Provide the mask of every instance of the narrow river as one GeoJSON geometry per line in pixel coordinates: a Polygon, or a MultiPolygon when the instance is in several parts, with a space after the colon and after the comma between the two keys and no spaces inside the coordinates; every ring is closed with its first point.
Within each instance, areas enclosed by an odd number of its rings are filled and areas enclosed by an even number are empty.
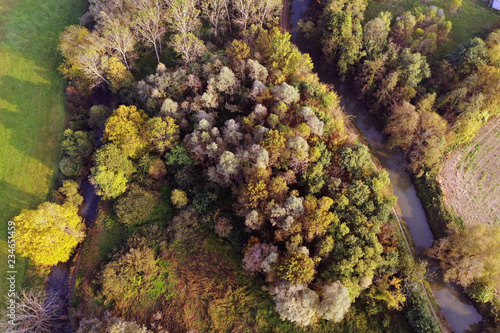
{"type": "MultiPolygon", "coordinates": [[[[315,69],[323,82],[334,84],[337,92],[342,99],[342,104],[345,111],[352,116],[354,121],[376,153],[384,168],[388,171],[392,185],[404,218],[408,226],[419,256],[424,259],[423,251],[432,246],[434,238],[427,221],[423,207],[417,195],[409,173],[405,170],[407,163],[401,151],[388,148],[387,138],[382,132],[382,126],[376,117],[370,113],[363,101],[358,99],[354,90],[349,89],[345,84],[341,84],[334,74],[317,66],[315,69]]],[[[481,316],[472,305],[468,298],[463,294],[453,284],[445,284],[436,272],[436,267],[429,267],[430,274],[429,281],[433,292],[446,318],[454,332],[458,333],[467,332],[480,332],[480,326],[481,316]]],[[[301,40],[296,31],[297,23],[309,6],[310,0],[293,0],[291,11],[292,36],[301,51],[310,53],[315,64],[319,64],[319,56],[312,53],[316,50],[310,49],[311,43],[301,40]]]]}

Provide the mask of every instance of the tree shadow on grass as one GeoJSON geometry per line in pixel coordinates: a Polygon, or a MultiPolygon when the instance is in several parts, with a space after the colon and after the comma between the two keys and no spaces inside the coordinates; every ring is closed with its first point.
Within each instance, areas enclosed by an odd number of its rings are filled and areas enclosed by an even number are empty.
{"type": "MultiPolygon", "coordinates": [[[[46,101],[32,94],[38,90],[41,94],[45,93],[41,84],[36,84],[11,77],[3,76],[0,79],[0,89],[8,93],[0,95],[0,103],[7,102],[8,108],[0,108],[0,123],[8,130],[7,143],[29,158],[35,159],[48,167],[53,167],[54,159],[54,149],[58,146],[62,131],[61,122],[58,118],[61,114],[54,114],[50,112],[51,106],[47,105],[39,106],[41,110],[50,110],[46,112],[32,109],[37,107],[37,102],[42,103],[46,101]]],[[[58,107],[57,103],[51,102],[53,107],[58,107]]],[[[4,156],[1,158],[9,158],[9,156],[4,156]]]]}
{"type": "Polygon", "coordinates": [[[20,213],[22,209],[35,209],[38,203],[34,203],[30,198],[33,196],[31,194],[20,189],[9,183],[4,180],[0,179],[0,197],[8,199],[6,200],[2,200],[8,204],[1,207],[0,216],[0,239],[6,239],[7,223],[20,213]]]}

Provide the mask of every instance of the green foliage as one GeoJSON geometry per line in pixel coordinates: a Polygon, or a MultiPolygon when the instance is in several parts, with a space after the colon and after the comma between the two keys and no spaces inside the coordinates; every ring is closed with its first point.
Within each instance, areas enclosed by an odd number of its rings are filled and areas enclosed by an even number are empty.
{"type": "Polygon", "coordinates": [[[342,158],[340,162],[340,166],[344,168],[348,171],[352,173],[355,178],[361,178],[365,174],[370,171],[373,167],[373,163],[371,159],[371,156],[366,145],[361,144],[357,144],[351,148],[347,146],[341,149],[341,154],[342,158]]]}
{"type": "Polygon", "coordinates": [[[132,184],[126,193],[117,199],[115,205],[115,210],[117,215],[118,221],[129,226],[138,225],[150,219],[153,214],[155,207],[158,203],[158,198],[156,194],[143,188],[136,184],[132,184]]]}
{"type": "Polygon", "coordinates": [[[95,166],[91,170],[91,181],[98,186],[97,193],[101,195],[105,198],[114,198],[125,192],[127,188],[127,183],[131,176],[135,171],[134,165],[132,163],[121,149],[114,144],[106,144],[96,151],[93,157],[95,166]]]}
{"type": "Polygon", "coordinates": [[[87,134],[81,131],[74,131],[71,129],[66,129],[64,132],[64,138],[62,144],[62,150],[64,155],[60,162],[59,167],[63,174],[69,177],[77,176],[83,171],[84,167],[92,153],[94,148],[88,138],[87,134]]]}
{"type": "Polygon", "coordinates": [[[489,59],[487,50],[485,42],[481,39],[476,37],[460,45],[458,49],[450,56],[450,61],[453,65],[458,73],[463,76],[469,75],[478,68],[478,67],[487,63],[489,59]]]}
{"type": "Polygon", "coordinates": [[[441,332],[439,325],[435,317],[431,314],[426,301],[425,297],[420,290],[410,292],[404,309],[404,313],[409,323],[413,329],[417,332],[426,332],[436,333],[441,332]]]}
{"type": "Polygon", "coordinates": [[[166,164],[169,166],[178,166],[176,167],[185,166],[189,166],[194,164],[194,162],[185,146],[181,143],[177,143],[177,144],[173,146],[171,150],[165,156],[166,164]]]}

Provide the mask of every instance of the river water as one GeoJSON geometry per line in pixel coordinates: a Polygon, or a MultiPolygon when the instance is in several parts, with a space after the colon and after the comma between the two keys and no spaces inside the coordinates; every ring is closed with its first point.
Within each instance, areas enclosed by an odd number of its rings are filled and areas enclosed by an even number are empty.
{"type": "MultiPolygon", "coordinates": [[[[354,90],[341,83],[332,71],[316,66],[315,70],[323,82],[334,84],[337,92],[341,98],[344,110],[349,114],[375,151],[381,163],[388,173],[403,216],[408,226],[419,256],[424,259],[423,251],[432,246],[434,238],[426,219],[425,212],[418,197],[410,175],[406,170],[407,163],[401,151],[389,148],[387,138],[382,132],[382,126],[376,117],[370,113],[368,108],[363,101],[358,99],[354,90]]],[[[480,323],[482,317],[471,304],[470,300],[453,285],[444,283],[434,267],[429,267],[429,282],[433,292],[446,318],[455,333],[471,332],[480,332],[480,323]]],[[[296,31],[297,24],[302,15],[307,11],[310,0],[293,0],[291,12],[292,35],[294,41],[302,52],[310,53],[315,64],[319,64],[318,49],[311,49],[311,44],[306,41],[302,41],[296,31]]]]}

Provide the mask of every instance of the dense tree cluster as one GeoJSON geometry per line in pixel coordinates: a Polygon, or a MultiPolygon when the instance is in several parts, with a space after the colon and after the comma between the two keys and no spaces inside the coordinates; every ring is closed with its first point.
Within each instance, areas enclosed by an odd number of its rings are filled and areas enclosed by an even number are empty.
{"type": "MultiPolygon", "coordinates": [[[[497,60],[498,32],[493,32],[486,42],[477,37],[465,43],[431,72],[426,58],[434,53],[439,42],[446,39],[452,28],[451,22],[445,20],[444,10],[434,7],[418,7],[393,19],[389,12],[382,12],[375,18],[362,24],[366,2],[360,1],[346,4],[344,0],[332,0],[325,4],[318,26],[323,53],[327,62],[334,64],[339,74],[355,83],[359,90],[360,96],[367,100],[386,125],[385,132],[390,135],[393,146],[403,148],[410,162],[409,167],[417,177],[437,166],[449,144],[461,144],[471,140],[483,124],[492,116],[499,113],[496,89],[499,69],[497,60]]],[[[302,23],[305,32],[310,35],[314,25],[311,21],[309,24],[302,23]]],[[[460,4],[453,4],[454,8],[458,8],[460,4]]]]}
{"type": "MultiPolygon", "coordinates": [[[[110,88],[118,102],[111,110],[98,105],[91,109],[82,130],[102,130],[102,145],[93,153],[90,180],[104,200],[111,200],[117,222],[134,231],[139,225],[154,221],[168,229],[140,238],[134,237],[102,267],[97,284],[105,304],[127,316],[131,304],[166,292],[166,265],[158,248],[163,241],[176,246],[191,239],[196,232],[212,232],[242,251],[242,267],[248,274],[261,275],[281,317],[302,326],[312,325],[321,319],[339,323],[360,294],[373,295],[369,288],[385,291],[395,304],[404,301],[386,281],[398,274],[397,240],[386,226],[395,198],[392,194],[387,173],[376,167],[367,147],[357,141],[354,134],[348,132],[338,97],[312,73],[313,66],[309,55],[300,53],[290,40],[291,36],[272,26],[282,1],[226,0],[189,1],[171,0],[112,1],[91,0],[89,12],[81,20],[89,28],[72,26],[61,36],[61,50],[65,60],[60,70],[81,90],[100,85],[110,88]],[[155,55],[159,63],[153,73],[146,74],[140,59],[155,55]],[[176,216],[169,222],[159,220],[165,205],[173,205],[176,216]],[[168,67],[162,62],[171,63],[172,51],[167,57],[164,47],[170,47],[181,59],[181,65],[168,67]]],[[[407,63],[398,80],[413,86],[426,74],[422,59],[408,47],[397,62],[407,63]],[[422,74],[416,77],[411,73],[413,68],[422,68],[422,74]]],[[[81,132],[67,133],[67,140],[80,154],[73,157],[71,148],[66,148],[65,154],[72,159],[90,159],[81,132]]],[[[388,46],[371,43],[370,50],[374,56],[388,46]]],[[[82,325],[100,325],[97,320],[87,319],[82,325]]],[[[353,18],[360,25],[362,16],[353,18]]]]}

